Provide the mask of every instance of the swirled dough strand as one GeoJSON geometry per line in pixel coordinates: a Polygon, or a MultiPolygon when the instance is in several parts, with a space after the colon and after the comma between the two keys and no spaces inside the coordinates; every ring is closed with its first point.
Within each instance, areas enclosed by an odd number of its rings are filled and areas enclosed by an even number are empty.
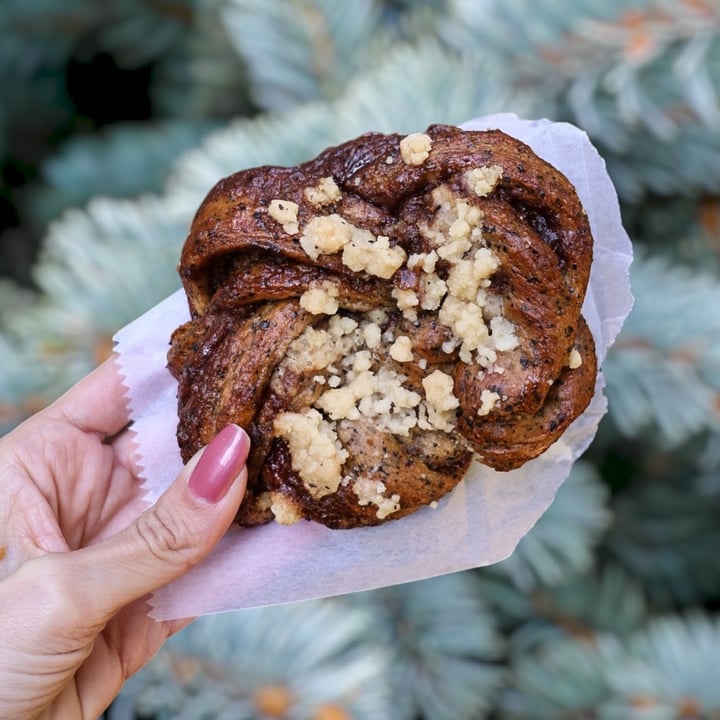
{"type": "Polygon", "coordinates": [[[179,268],[192,318],[173,333],[167,366],[178,380],[178,442],[185,461],[230,421],[244,426],[253,438],[247,494],[237,516],[242,525],[312,519],[335,529],[371,525],[402,517],[425,505],[433,506],[462,479],[473,457],[495,470],[513,470],[546,450],[585,408],[593,395],[597,371],[593,340],[581,313],[592,261],[592,234],[582,206],[569,180],[521,142],[499,131],[468,131],[438,124],[409,135],[370,133],[328,150],[299,167],[262,167],[244,170],[218,182],[198,209],[182,252],[179,268]]]}

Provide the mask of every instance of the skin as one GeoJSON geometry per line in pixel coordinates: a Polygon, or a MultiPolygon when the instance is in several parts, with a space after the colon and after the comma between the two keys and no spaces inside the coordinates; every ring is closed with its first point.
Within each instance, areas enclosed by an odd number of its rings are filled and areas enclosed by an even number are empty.
{"type": "Polygon", "coordinates": [[[107,708],[126,680],[151,658],[167,638],[191,620],[156,621],[148,616],[147,595],[184,573],[207,555],[231,523],[245,490],[247,436],[234,445],[219,499],[216,486],[204,496],[202,491],[219,472],[211,465],[218,453],[208,453],[207,462],[198,464],[204,450],[199,451],[153,507],[145,510],[133,461],[133,444],[122,380],[111,359],[48,407],[0,439],[0,677],[0,718],[33,719],[94,720],[107,708]],[[192,485],[187,483],[196,467],[192,485]]]}

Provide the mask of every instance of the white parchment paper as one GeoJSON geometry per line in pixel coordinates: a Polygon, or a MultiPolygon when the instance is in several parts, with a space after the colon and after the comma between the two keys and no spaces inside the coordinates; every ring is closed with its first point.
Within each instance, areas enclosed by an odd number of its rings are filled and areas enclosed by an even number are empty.
{"type": "MultiPolygon", "coordinates": [[[[152,596],[152,615],[158,619],[175,618],[334,595],[405,582],[494,563],[510,556],[519,541],[547,509],[575,461],[591,443],[606,407],[601,373],[589,408],[546,453],[517,470],[502,474],[474,463],[462,483],[434,509],[425,508],[405,518],[376,527],[336,531],[306,520],[290,527],[271,524],[251,529],[232,528],[205,562],[152,596]]],[[[507,113],[471,120],[462,126],[468,129],[500,129],[530,145],[535,152],[563,172],[575,186],[589,216],[595,240],[593,268],[583,313],[594,335],[600,365],[632,306],[628,270],[632,257],[631,244],[621,224],[618,201],[604,163],[584,133],[569,124],[523,120],[507,113]]],[[[175,439],[177,419],[176,383],[165,367],[170,333],[189,318],[184,293],[179,291],[118,332],[115,338],[121,369],[126,379],[147,502],[153,503],[183,467],[175,439]]]]}

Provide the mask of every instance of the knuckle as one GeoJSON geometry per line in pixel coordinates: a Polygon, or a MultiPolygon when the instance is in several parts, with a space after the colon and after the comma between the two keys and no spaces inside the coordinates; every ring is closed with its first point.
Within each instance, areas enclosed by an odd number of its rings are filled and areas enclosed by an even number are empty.
{"type": "Polygon", "coordinates": [[[58,630],[62,629],[61,635],[66,639],[85,638],[94,628],[92,613],[88,613],[87,600],[77,574],[72,568],[69,553],[50,553],[33,560],[27,565],[27,585],[25,589],[28,596],[33,598],[36,623],[36,631],[40,632],[49,639],[57,636],[58,630]]]}
{"type": "Polygon", "coordinates": [[[188,568],[193,565],[198,558],[199,553],[193,532],[180,515],[171,515],[163,510],[160,506],[155,506],[144,513],[138,520],[135,526],[138,537],[149,555],[165,564],[171,564],[183,569],[188,568]]]}
{"type": "Polygon", "coordinates": [[[62,612],[76,607],[81,599],[78,588],[73,576],[65,566],[64,560],[67,556],[54,553],[49,553],[31,561],[32,578],[31,582],[36,583],[42,587],[44,597],[50,602],[52,607],[62,612]]]}

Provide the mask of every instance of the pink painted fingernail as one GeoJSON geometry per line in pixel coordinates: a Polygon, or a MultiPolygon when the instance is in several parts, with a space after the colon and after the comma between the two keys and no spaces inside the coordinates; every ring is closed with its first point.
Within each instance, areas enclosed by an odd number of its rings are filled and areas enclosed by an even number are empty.
{"type": "Polygon", "coordinates": [[[223,497],[244,466],[250,447],[250,441],[246,432],[237,425],[232,424],[225,427],[208,445],[202,454],[189,479],[188,486],[193,495],[211,503],[216,503],[223,497]]]}

